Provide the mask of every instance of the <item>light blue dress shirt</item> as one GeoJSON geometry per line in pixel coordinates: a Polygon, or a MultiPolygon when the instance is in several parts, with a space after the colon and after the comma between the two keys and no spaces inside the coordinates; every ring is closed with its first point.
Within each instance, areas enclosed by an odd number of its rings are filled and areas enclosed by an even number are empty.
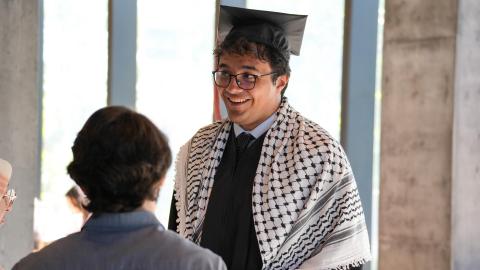
{"type": "MultiPolygon", "coordinates": [[[[270,116],[264,121],[252,130],[251,131],[247,131],[242,128],[238,124],[234,123],[233,128],[234,128],[235,136],[236,137],[242,133],[245,132],[251,134],[256,139],[260,137],[263,134],[270,128],[277,118],[276,113],[274,113],[270,116]]],[[[253,141],[249,143],[253,143],[253,141]]]]}

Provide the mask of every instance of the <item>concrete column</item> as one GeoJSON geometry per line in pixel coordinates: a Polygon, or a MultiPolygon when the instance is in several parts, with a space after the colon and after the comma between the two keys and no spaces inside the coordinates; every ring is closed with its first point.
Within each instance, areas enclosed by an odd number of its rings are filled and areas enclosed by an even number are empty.
{"type": "Polygon", "coordinates": [[[456,53],[454,120],[453,155],[452,207],[452,270],[463,270],[478,269],[480,265],[480,171],[480,49],[480,2],[476,0],[459,0],[459,8],[456,53]]]}
{"type": "Polygon", "coordinates": [[[0,141],[0,156],[13,164],[13,174],[9,185],[16,189],[18,197],[14,205],[12,212],[8,215],[6,224],[0,228],[0,266],[6,269],[10,269],[16,261],[30,252],[33,247],[33,198],[38,192],[40,173],[39,175],[40,109],[40,80],[39,73],[41,67],[40,58],[40,30],[41,1],[19,0],[0,0],[0,141]]]}
{"type": "Polygon", "coordinates": [[[108,81],[108,105],[121,105],[134,109],[136,104],[136,87],[137,71],[136,64],[137,42],[137,0],[109,0],[109,58],[108,81]]]}
{"type": "MultiPolygon", "coordinates": [[[[373,179],[373,155],[375,92],[377,49],[377,33],[379,0],[346,0],[345,5],[345,15],[343,61],[342,100],[341,143],[349,158],[355,177],[361,199],[370,239],[377,239],[371,236],[375,233],[372,229],[372,213],[375,207],[372,203],[373,179]]],[[[366,270],[371,269],[370,262],[362,268],[366,270]]]]}
{"type": "Polygon", "coordinates": [[[453,110],[456,30],[457,24],[457,0],[387,0],[385,7],[384,47],[383,54],[381,142],[379,234],[379,269],[396,270],[432,269],[441,270],[450,268],[451,201],[453,110]]]}

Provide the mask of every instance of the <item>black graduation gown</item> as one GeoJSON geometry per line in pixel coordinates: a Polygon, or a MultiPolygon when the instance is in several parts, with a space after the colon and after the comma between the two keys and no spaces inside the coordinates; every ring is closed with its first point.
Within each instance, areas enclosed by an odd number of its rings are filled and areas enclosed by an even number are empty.
{"type": "MultiPolygon", "coordinates": [[[[201,246],[209,249],[223,258],[229,270],[244,269],[262,269],[262,262],[253,222],[252,199],[253,180],[255,176],[265,134],[252,142],[239,158],[236,157],[237,153],[234,131],[232,127],[222,159],[217,169],[202,230],[201,246]]],[[[176,223],[177,213],[173,196],[169,221],[169,229],[176,230],[176,223]]]]}
{"type": "Polygon", "coordinates": [[[253,222],[252,199],[253,180],[255,176],[265,134],[256,139],[237,159],[237,152],[233,129],[232,129],[221,161],[217,169],[202,231],[201,246],[208,248],[223,258],[228,268],[232,270],[241,269],[262,269],[262,262],[257,239],[253,222]]]}

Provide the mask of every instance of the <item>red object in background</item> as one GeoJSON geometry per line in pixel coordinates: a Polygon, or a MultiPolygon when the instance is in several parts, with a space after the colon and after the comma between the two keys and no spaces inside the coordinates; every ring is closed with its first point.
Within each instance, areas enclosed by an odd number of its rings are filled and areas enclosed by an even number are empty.
{"type": "Polygon", "coordinates": [[[213,92],[214,90],[213,114],[213,121],[218,121],[222,119],[220,108],[220,99],[217,92],[214,87],[213,92]]]}

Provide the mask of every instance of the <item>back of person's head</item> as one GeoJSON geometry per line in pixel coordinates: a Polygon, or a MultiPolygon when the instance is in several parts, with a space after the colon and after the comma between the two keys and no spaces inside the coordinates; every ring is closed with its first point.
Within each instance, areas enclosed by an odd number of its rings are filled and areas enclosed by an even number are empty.
{"type": "Polygon", "coordinates": [[[160,130],[146,117],[124,107],[112,106],[97,110],[87,121],[78,134],[72,148],[73,160],[67,168],[69,174],[74,181],[80,186],[87,196],[89,201],[84,207],[89,211],[94,213],[113,212],[128,212],[139,208],[145,200],[156,200],[161,181],[171,163],[171,152],[166,138],[160,130]]]}
{"type": "Polygon", "coordinates": [[[80,193],[77,187],[75,186],[74,186],[67,191],[65,195],[71,204],[73,208],[77,209],[75,210],[80,210],[83,208],[82,203],[83,201],[80,193]]]}
{"type": "Polygon", "coordinates": [[[69,204],[75,212],[79,212],[83,214],[84,220],[88,217],[88,213],[84,208],[83,204],[85,200],[85,196],[82,191],[78,186],[74,186],[68,190],[65,195],[69,204]]]}

